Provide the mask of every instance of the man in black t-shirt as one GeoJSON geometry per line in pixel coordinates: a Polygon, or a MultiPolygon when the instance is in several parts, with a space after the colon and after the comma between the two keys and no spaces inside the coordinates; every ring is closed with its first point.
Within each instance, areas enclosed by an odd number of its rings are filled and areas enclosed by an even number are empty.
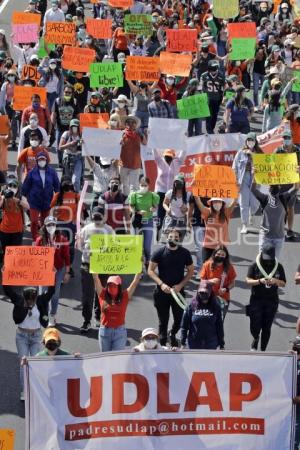
{"type": "Polygon", "coordinates": [[[159,324],[160,344],[166,346],[168,335],[168,327],[170,308],[171,307],[173,315],[174,321],[173,325],[170,331],[170,343],[172,347],[178,346],[176,335],[179,330],[183,313],[183,309],[175,302],[171,293],[172,287],[177,293],[179,292],[184,296],[184,287],[192,277],[194,269],[192,258],[189,251],[180,245],[181,238],[179,230],[173,229],[168,232],[167,237],[167,244],[153,252],[148,271],[149,276],[158,284],[154,292],[154,305],[157,310],[159,324]],[[158,273],[154,272],[157,268],[158,273]],[[185,270],[187,271],[185,276],[185,270]]]}

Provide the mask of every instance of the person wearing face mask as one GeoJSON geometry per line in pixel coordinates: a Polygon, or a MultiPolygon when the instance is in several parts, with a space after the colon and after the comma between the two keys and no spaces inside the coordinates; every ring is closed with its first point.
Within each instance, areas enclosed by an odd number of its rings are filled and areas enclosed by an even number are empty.
{"type": "Polygon", "coordinates": [[[249,267],[246,279],[247,284],[251,287],[251,293],[249,305],[246,306],[246,314],[250,319],[250,330],[253,340],[251,347],[251,351],[257,351],[260,339],[261,351],[266,351],[271,334],[271,327],[277,311],[279,302],[278,292],[278,288],[283,288],[286,283],[286,278],[284,269],[275,256],[275,247],[270,243],[264,243],[260,253],[258,254],[255,262],[249,267]]]}
{"type": "Polygon", "coordinates": [[[80,125],[79,120],[73,118],[70,122],[69,131],[65,131],[62,135],[59,145],[59,152],[63,152],[63,156],[62,160],[63,164],[63,174],[71,177],[74,184],[74,188],[76,192],[80,192],[82,178],[83,176],[83,168],[82,145],[82,141],[80,131],[80,125]]]}
{"type": "Polygon", "coordinates": [[[226,205],[225,201],[221,198],[217,197],[213,197],[207,201],[208,207],[204,205],[200,197],[195,196],[195,202],[201,212],[201,216],[205,223],[205,233],[202,250],[202,259],[203,263],[210,258],[215,248],[221,245],[227,246],[229,243],[229,221],[234,209],[236,205],[236,200],[233,200],[230,204],[226,205]]]}
{"type": "Polygon", "coordinates": [[[55,290],[51,298],[51,304],[49,320],[49,326],[52,327],[56,325],[56,318],[61,286],[62,283],[68,283],[70,279],[70,247],[67,239],[57,228],[57,219],[53,216],[48,215],[45,219],[44,224],[40,231],[40,236],[35,241],[35,246],[54,247],[55,249],[54,259],[55,277],[55,290]]]}
{"type": "Polygon", "coordinates": [[[252,115],[254,111],[254,107],[252,101],[245,96],[245,88],[246,87],[242,86],[237,88],[235,97],[227,102],[225,111],[224,116],[224,122],[226,127],[226,131],[230,133],[239,133],[248,134],[250,131],[250,120],[252,115]]]}
{"type": "Polygon", "coordinates": [[[35,355],[36,357],[49,356],[53,357],[54,356],[59,356],[70,355],[72,354],[60,348],[61,346],[61,338],[60,333],[56,328],[50,327],[50,324],[49,327],[44,331],[42,343],[44,345],[44,349],[40,351],[35,355]]]}
{"type": "Polygon", "coordinates": [[[114,60],[116,63],[118,59],[117,56],[119,53],[124,53],[124,55],[129,55],[128,43],[126,34],[123,26],[118,26],[115,30],[113,34],[112,41],[111,39],[110,54],[114,56],[114,60]]]}
{"type": "Polygon", "coordinates": [[[298,188],[297,184],[293,185],[288,191],[282,192],[281,190],[281,186],[277,185],[271,185],[269,188],[269,193],[265,194],[258,189],[256,183],[253,181],[251,189],[252,192],[258,200],[262,209],[262,219],[259,236],[259,249],[262,250],[264,244],[272,244],[275,248],[276,257],[279,258],[284,243],[285,233],[285,225],[288,205],[293,201],[293,197],[296,195],[298,188]]]}
{"type": "Polygon", "coordinates": [[[192,257],[189,251],[180,245],[181,237],[180,232],[175,229],[171,229],[167,235],[167,244],[154,251],[151,258],[148,270],[148,274],[154,281],[157,285],[153,293],[154,299],[154,305],[157,311],[159,323],[159,327],[160,345],[166,346],[169,334],[171,347],[178,347],[176,335],[179,330],[183,313],[183,309],[174,299],[171,293],[172,288],[177,293],[181,293],[184,297],[184,288],[193,275],[194,269],[192,257]],[[172,309],[173,319],[174,319],[172,327],[168,334],[168,328],[170,309],[172,309]]]}
{"type": "Polygon", "coordinates": [[[135,352],[141,352],[149,350],[168,350],[168,347],[164,346],[161,345],[158,340],[159,335],[158,334],[157,330],[154,328],[147,328],[142,331],[141,338],[141,343],[134,347],[133,350],[135,352]]]}
{"type": "Polygon", "coordinates": [[[136,84],[129,80],[127,80],[129,86],[132,93],[134,97],[134,104],[132,113],[141,120],[141,129],[143,130],[148,128],[149,114],[148,110],[148,106],[151,100],[151,95],[153,90],[156,86],[156,81],[150,86],[145,82],[140,82],[136,84]]]}
{"type": "Polygon", "coordinates": [[[24,220],[23,216],[24,212],[30,208],[25,198],[19,195],[19,185],[17,179],[10,179],[6,188],[0,197],[0,207],[2,215],[2,219],[0,223],[0,239],[3,255],[4,257],[6,246],[18,246],[22,245],[24,224],[24,220]]]}
{"type": "Polygon", "coordinates": [[[23,66],[30,63],[30,58],[38,53],[39,47],[39,40],[37,43],[31,42],[33,43],[21,43],[13,44],[14,38],[14,33],[11,33],[9,42],[9,46],[10,54],[13,55],[13,60],[16,67],[18,67],[18,76],[21,78],[23,66]]]}
{"type": "Polygon", "coordinates": [[[95,288],[92,274],[89,272],[90,264],[90,239],[92,235],[99,234],[113,234],[114,232],[113,228],[106,223],[104,203],[101,203],[101,205],[94,208],[91,215],[91,222],[86,225],[80,230],[80,234],[77,238],[77,247],[82,253],[80,273],[81,271],[81,285],[82,291],[81,295],[82,309],[82,314],[84,321],[80,329],[81,333],[86,333],[90,330],[94,301],[95,298],[95,318],[96,326],[99,326],[100,316],[100,310],[98,300],[95,296],[95,288]]]}
{"type": "Polygon", "coordinates": [[[43,33],[45,36],[46,30],[46,24],[49,22],[65,22],[65,16],[64,12],[60,9],[59,8],[59,4],[58,0],[51,0],[51,8],[50,8],[45,12],[44,21],[43,33]]]}
{"type": "Polygon", "coordinates": [[[125,350],[127,338],[127,331],[125,325],[125,317],[129,301],[131,300],[141,278],[141,274],[136,274],[128,288],[124,289],[122,285],[122,280],[120,276],[110,276],[107,280],[107,286],[105,289],[102,285],[99,277],[95,274],[93,274],[96,292],[97,293],[101,310],[101,324],[99,330],[99,343],[100,351],[104,352],[125,350]]]}
{"type": "Polygon", "coordinates": [[[264,2],[258,2],[249,3],[249,6],[253,21],[255,21],[257,26],[259,26],[263,18],[269,18],[270,14],[272,14],[274,7],[274,3],[272,2],[268,2],[262,1],[264,2]]]}
{"type": "Polygon", "coordinates": [[[104,105],[101,101],[101,94],[98,92],[93,92],[90,97],[89,103],[85,105],[84,109],[84,113],[97,114],[103,113],[107,113],[110,111],[107,111],[104,105]]]}
{"type": "MultiPolygon", "coordinates": [[[[189,119],[188,124],[188,137],[192,137],[193,135],[197,136],[201,134],[202,132],[202,120],[198,118],[193,118],[195,119],[189,119]]],[[[198,88],[199,83],[197,78],[193,78],[189,81],[187,89],[183,94],[183,98],[198,94],[199,93],[198,88]]]]}
{"type": "Polygon", "coordinates": [[[284,60],[281,54],[281,48],[277,45],[276,44],[271,47],[271,52],[267,59],[266,58],[265,66],[266,68],[275,67],[275,66],[281,71],[285,70],[284,69],[284,60]]]}
{"type": "Polygon", "coordinates": [[[28,121],[28,125],[24,125],[21,129],[18,148],[18,155],[25,148],[30,147],[30,136],[33,131],[38,136],[40,144],[44,147],[49,147],[49,137],[46,131],[43,127],[39,125],[39,121],[37,113],[33,112],[29,116],[28,121]]]}
{"type": "MultiPolygon", "coordinates": [[[[23,289],[23,293],[22,295],[16,292],[11,286],[3,285],[3,289],[6,296],[10,299],[14,306],[13,309],[13,319],[17,327],[16,330],[16,344],[20,363],[24,357],[31,356],[35,356],[41,349],[41,327],[48,327],[48,304],[54,291],[54,287],[49,287],[47,291],[39,295],[37,287],[27,287],[23,289]]],[[[20,400],[24,402],[24,376],[23,367],[20,365],[20,381],[21,391],[20,400]]]]}
{"type": "Polygon", "coordinates": [[[200,349],[215,350],[217,349],[224,350],[225,345],[224,338],[224,331],[220,305],[219,305],[212,288],[212,284],[206,280],[200,281],[200,283],[197,293],[185,310],[181,322],[181,349],[185,349],[187,340],[189,349],[200,349]]]}
{"type": "Polygon", "coordinates": [[[176,82],[176,77],[168,73],[164,78],[160,77],[158,84],[158,86],[161,90],[161,97],[164,101],[168,101],[172,110],[174,119],[177,116],[177,112],[176,103],[179,91],[184,88],[188,81],[189,78],[183,77],[180,81],[176,82]]]}
{"type": "Polygon", "coordinates": [[[248,230],[247,226],[253,224],[253,218],[259,207],[259,203],[251,191],[251,187],[253,178],[253,166],[252,155],[256,153],[263,153],[258,144],[255,133],[248,133],[244,147],[236,153],[232,166],[232,167],[235,172],[237,182],[239,186],[239,201],[242,227],[241,234],[246,234],[248,230]]]}
{"type": "Polygon", "coordinates": [[[54,192],[58,192],[60,184],[56,171],[47,164],[47,155],[43,152],[39,152],[36,158],[37,162],[37,166],[32,169],[26,177],[22,186],[22,194],[26,197],[30,207],[31,231],[32,237],[35,242],[38,236],[39,223],[43,225],[45,218],[49,215],[50,207],[54,192]]]}
{"type": "Polygon", "coordinates": [[[175,118],[174,111],[174,110],[171,106],[170,102],[167,100],[162,99],[162,92],[160,88],[156,87],[152,90],[152,100],[148,105],[148,109],[149,115],[150,117],[167,118],[175,118]]]}
{"type": "Polygon", "coordinates": [[[37,14],[41,15],[40,11],[37,8],[38,0],[30,0],[28,6],[24,11],[25,12],[31,13],[33,14],[37,14]]]}
{"type": "Polygon", "coordinates": [[[225,84],[225,78],[221,73],[219,69],[219,63],[215,60],[211,60],[208,64],[208,71],[202,74],[200,78],[200,89],[205,93],[207,93],[210,112],[210,117],[206,119],[206,128],[208,134],[213,134],[214,132],[221,103],[222,103],[223,95],[225,84]]]}
{"type": "Polygon", "coordinates": [[[132,225],[136,234],[143,234],[143,246],[145,265],[146,272],[148,269],[151,253],[151,247],[153,236],[153,213],[157,210],[157,206],[159,202],[159,197],[156,193],[149,191],[149,186],[150,182],[149,178],[141,176],[139,180],[139,189],[135,192],[131,192],[128,198],[128,200],[133,217],[132,225]]]}
{"type": "Polygon", "coordinates": [[[129,108],[130,102],[126,96],[122,94],[121,94],[115,99],[113,99],[113,101],[117,106],[111,110],[111,114],[116,114],[120,117],[122,129],[126,128],[125,127],[125,121],[127,117],[129,114],[129,108]]]}
{"type": "Polygon", "coordinates": [[[74,273],[72,266],[74,259],[75,249],[76,223],[78,204],[80,199],[80,195],[74,191],[74,187],[71,178],[63,175],[60,185],[60,191],[53,196],[51,203],[51,214],[56,218],[58,222],[57,226],[66,237],[70,248],[70,262],[71,266],[69,270],[70,276],[74,278],[74,273]]]}
{"type": "Polygon", "coordinates": [[[16,141],[18,133],[18,115],[14,109],[13,110],[13,105],[14,87],[19,84],[18,78],[16,73],[13,69],[9,69],[6,76],[6,81],[2,84],[0,92],[0,110],[2,114],[6,114],[10,120],[11,132],[11,145],[10,143],[11,148],[16,148],[16,141]]]}
{"type": "Polygon", "coordinates": [[[210,259],[204,263],[200,272],[200,279],[209,281],[212,285],[212,289],[221,307],[222,318],[223,322],[228,311],[230,300],[230,292],[234,287],[234,281],[237,275],[234,267],[231,263],[229,253],[227,247],[223,246],[219,246],[214,250],[210,259]]]}
{"type": "Polygon", "coordinates": [[[56,99],[63,95],[64,83],[64,77],[62,71],[62,69],[58,67],[57,59],[53,58],[49,59],[47,55],[41,62],[38,68],[38,73],[42,76],[39,82],[39,86],[45,87],[47,94],[48,110],[52,112],[53,105],[56,99]]]}
{"type": "Polygon", "coordinates": [[[116,234],[130,234],[130,227],[131,223],[130,218],[130,209],[128,203],[128,199],[126,195],[121,191],[121,182],[119,176],[117,177],[113,177],[110,179],[108,189],[99,199],[100,202],[104,202],[107,215],[107,222],[114,230],[116,234]]]}
{"type": "Polygon", "coordinates": [[[71,84],[73,86],[74,92],[74,97],[76,101],[79,113],[83,113],[85,107],[87,103],[88,93],[90,89],[90,82],[89,78],[86,73],[80,72],[74,72],[74,75],[67,77],[67,82],[71,84]]]}
{"type": "Polygon", "coordinates": [[[147,52],[150,41],[149,37],[144,43],[144,39],[143,35],[137,35],[134,40],[130,41],[130,36],[128,39],[129,44],[128,46],[130,54],[130,56],[147,56],[147,52]]]}
{"type": "Polygon", "coordinates": [[[262,133],[264,133],[277,127],[281,124],[284,111],[285,101],[286,103],[286,97],[289,93],[292,87],[292,85],[296,78],[292,78],[286,85],[283,89],[273,89],[269,91],[269,98],[265,105],[263,118],[262,129],[262,133]]]}
{"type": "Polygon", "coordinates": [[[17,163],[17,173],[18,179],[21,184],[23,176],[23,169],[24,171],[24,177],[37,165],[36,158],[38,154],[42,151],[47,157],[47,162],[50,163],[50,156],[48,152],[42,144],[40,135],[38,134],[37,130],[33,130],[35,131],[31,131],[29,139],[29,146],[22,150],[18,157],[17,163]]]}
{"type": "Polygon", "coordinates": [[[277,13],[275,16],[274,20],[275,24],[279,24],[282,25],[285,20],[292,22],[293,20],[292,6],[287,3],[283,2],[279,5],[277,13]]]}
{"type": "Polygon", "coordinates": [[[216,60],[216,55],[213,53],[209,51],[209,44],[205,42],[202,42],[200,51],[198,51],[192,63],[193,66],[196,70],[198,80],[200,80],[201,74],[202,74],[208,71],[208,63],[212,60],[216,60]]]}

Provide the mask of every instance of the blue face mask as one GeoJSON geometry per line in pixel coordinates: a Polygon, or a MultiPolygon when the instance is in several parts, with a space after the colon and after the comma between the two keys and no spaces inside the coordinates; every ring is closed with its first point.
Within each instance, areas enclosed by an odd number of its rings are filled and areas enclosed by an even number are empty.
{"type": "Polygon", "coordinates": [[[39,103],[37,102],[32,102],[32,105],[33,109],[38,109],[39,105],[39,103]]]}

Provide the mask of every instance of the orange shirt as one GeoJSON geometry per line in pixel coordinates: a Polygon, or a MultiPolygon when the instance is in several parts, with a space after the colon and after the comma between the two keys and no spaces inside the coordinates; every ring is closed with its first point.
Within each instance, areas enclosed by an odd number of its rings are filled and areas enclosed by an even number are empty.
{"type": "Polygon", "coordinates": [[[0,138],[0,170],[3,171],[7,171],[8,169],[7,150],[8,149],[9,137],[7,136],[1,135],[0,138]]]}
{"type": "Polygon", "coordinates": [[[117,304],[105,305],[105,297],[106,289],[103,289],[99,297],[99,302],[101,310],[101,325],[107,327],[112,328],[116,328],[121,326],[125,324],[125,317],[129,299],[127,290],[123,291],[121,302],[117,304]]]}
{"type": "Polygon", "coordinates": [[[122,28],[120,28],[120,27],[116,29],[113,35],[114,40],[115,38],[115,43],[114,45],[116,49],[121,50],[127,50],[128,46],[128,44],[125,32],[122,28]]]}
{"type": "Polygon", "coordinates": [[[54,214],[58,221],[63,222],[71,222],[76,223],[77,210],[80,197],[80,195],[74,192],[70,191],[71,192],[65,192],[63,195],[62,205],[57,205],[57,200],[60,193],[55,193],[52,199],[51,204],[51,208],[55,208],[54,214]]]}
{"type": "Polygon", "coordinates": [[[25,165],[25,177],[36,165],[36,157],[39,152],[43,151],[47,156],[48,163],[50,163],[50,157],[48,151],[43,147],[39,146],[36,150],[31,147],[25,148],[20,154],[18,157],[18,162],[25,165]]]}
{"type": "Polygon", "coordinates": [[[16,198],[11,198],[13,199],[8,199],[4,200],[3,211],[3,216],[2,220],[0,224],[0,231],[6,233],[18,233],[23,232],[24,223],[23,222],[23,210],[18,204],[16,198]]]}
{"type": "Polygon", "coordinates": [[[229,237],[228,226],[230,217],[230,213],[226,207],[225,210],[226,220],[222,223],[220,222],[218,217],[214,216],[210,216],[211,211],[209,207],[205,207],[202,211],[202,217],[205,222],[205,235],[203,243],[203,247],[214,249],[221,244],[228,245],[229,241],[229,237]]]}
{"type": "Polygon", "coordinates": [[[200,276],[201,280],[208,280],[213,278],[217,278],[221,281],[217,284],[213,285],[213,291],[215,295],[219,295],[221,297],[225,300],[230,301],[230,294],[231,293],[227,292],[221,295],[219,293],[221,282],[223,278],[222,288],[226,288],[235,280],[236,276],[236,272],[233,266],[230,264],[228,271],[228,273],[225,273],[222,265],[216,265],[213,269],[213,261],[208,259],[203,265],[200,272],[200,276]]]}

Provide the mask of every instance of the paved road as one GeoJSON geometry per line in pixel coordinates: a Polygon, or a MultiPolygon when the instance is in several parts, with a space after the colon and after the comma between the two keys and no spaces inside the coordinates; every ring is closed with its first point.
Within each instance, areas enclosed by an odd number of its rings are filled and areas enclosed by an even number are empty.
{"type": "MultiPolygon", "coordinates": [[[[12,305],[1,295],[0,300],[0,375],[1,385],[0,408],[0,428],[12,428],[16,430],[16,450],[23,450],[25,433],[24,406],[19,400],[18,363],[15,344],[15,326],[12,320],[12,305]]],[[[257,234],[240,235],[238,229],[240,222],[238,217],[232,220],[230,228],[233,244],[230,250],[238,275],[236,287],[233,292],[230,312],[226,318],[225,327],[226,348],[236,350],[249,350],[251,340],[250,336],[248,319],[244,316],[244,307],[249,298],[249,290],[244,281],[248,266],[254,259],[257,253],[257,234]]],[[[298,316],[300,292],[293,284],[293,277],[299,262],[299,235],[295,241],[286,243],[281,258],[287,273],[288,282],[281,298],[279,310],[273,329],[269,350],[285,350],[294,334],[295,324],[298,316]]],[[[62,334],[63,347],[71,351],[78,351],[82,353],[92,353],[98,351],[97,330],[93,329],[87,336],[80,335],[79,328],[82,323],[80,307],[80,295],[81,289],[79,273],[79,255],[77,255],[76,273],[74,278],[69,285],[62,288],[58,319],[59,323],[58,327],[62,334]]],[[[157,320],[152,299],[153,284],[149,278],[145,276],[141,282],[130,305],[127,316],[128,338],[128,345],[132,346],[138,342],[141,330],[148,326],[157,326],[157,320]]],[[[6,9],[0,16],[0,28],[3,22],[10,23],[11,10],[17,5],[19,11],[28,3],[24,0],[10,0],[6,9]]],[[[188,296],[192,296],[197,284],[193,281],[188,285],[188,296]]],[[[295,229],[300,231],[300,209],[298,204],[295,229]]],[[[9,159],[10,164],[15,164],[16,158],[16,152],[10,152],[9,159]]],[[[257,130],[262,117],[257,116],[255,122],[257,130]]]]}

